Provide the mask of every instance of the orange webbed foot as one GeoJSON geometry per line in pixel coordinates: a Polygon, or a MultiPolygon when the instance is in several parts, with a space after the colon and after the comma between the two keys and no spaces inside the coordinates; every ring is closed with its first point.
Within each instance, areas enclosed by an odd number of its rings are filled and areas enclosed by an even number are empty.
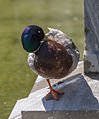
{"type": "Polygon", "coordinates": [[[59,99],[59,95],[63,95],[64,93],[64,92],[56,90],[55,90],[52,88],[48,94],[46,96],[46,100],[50,100],[49,99],[50,94],[52,98],[50,99],[58,100],[59,99]]]}
{"type": "Polygon", "coordinates": [[[49,79],[47,79],[48,84],[50,89],[50,91],[46,96],[46,100],[49,100],[49,96],[53,97],[50,99],[58,100],[59,99],[59,95],[63,95],[64,93],[64,92],[56,90],[53,89],[50,83],[49,79]]]}

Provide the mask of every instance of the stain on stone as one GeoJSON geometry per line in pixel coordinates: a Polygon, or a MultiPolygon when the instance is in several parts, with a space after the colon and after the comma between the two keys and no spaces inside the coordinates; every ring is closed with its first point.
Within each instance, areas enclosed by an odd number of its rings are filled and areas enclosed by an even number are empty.
{"type": "Polygon", "coordinates": [[[63,81],[59,81],[57,84],[59,85],[63,83],[63,81]]]}
{"type": "Polygon", "coordinates": [[[86,72],[86,69],[88,69],[92,66],[91,65],[90,61],[86,60],[84,62],[84,68],[86,72]]]}
{"type": "Polygon", "coordinates": [[[96,66],[92,65],[93,68],[96,66]]]}
{"type": "Polygon", "coordinates": [[[56,87],[56,84],[54,84],[53,87],[56,87]]]}
{"type": "Polygon", "coordinates": [[[85,34],[87,35],[89,31],[89,30],[86,26],[85,28],[85,34]]]}
{"type": "Polygon", "coordinates": [[[89,51],[88,50],[88,47],[86,46],[85,45],[85,50],[89,51]]]}

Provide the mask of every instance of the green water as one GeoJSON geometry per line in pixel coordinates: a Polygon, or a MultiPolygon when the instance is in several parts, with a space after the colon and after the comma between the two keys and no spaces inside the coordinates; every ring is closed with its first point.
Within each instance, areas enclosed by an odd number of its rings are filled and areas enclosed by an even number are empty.
{"type": "Polygon", "coordinates": [[[73,40],[78,47],[80,51],[81,55],[81,59],[82,61],[84,45],[83,22],[83,0],[0,0],[0,119],[7,119],[13,108],[13,107],[17,100],[28,96],[29,92],[30,92],[35,80],[37,76],[37,75],[33,73],[30,69],[27,64],[27,53],[23,50],[20,39],[22,31],[25,27],[31,24],[34,24],[42,26],[46,33],[47,31],[48,33],[47,27],[50,27],[59,29],[68,34],[73,40]]]}

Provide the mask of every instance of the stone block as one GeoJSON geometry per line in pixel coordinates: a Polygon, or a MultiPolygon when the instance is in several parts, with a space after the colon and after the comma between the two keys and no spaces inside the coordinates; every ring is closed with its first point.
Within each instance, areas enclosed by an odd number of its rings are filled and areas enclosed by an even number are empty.
{"type": "Polygon", "coordinates": [[[99,111],[56,111],[48,112],[50,111],[46,112],[39,111],[37,112],[33,112],[29,111],[31,112],[22,112],[22,116],[23,114],[22,119],[99,119],[99,111]]]}
{"type": "Polygon", "coordinates": [[[84,55],[84,72],[87,73],[93,73],[93,72],[97,73],[95,72],[99,73],[99,0],[84,0],[84,13],[85,29],[85,37],[86,41],[85,39],[86,45],[84,55]]]}
{"type": "Polygon", "coordinates": [[[34,86],[35,89],[33,89],[28,97],[24,99],[18,100],[9,118],[10,119],[98,119],[99,117],[99,75],[89,75],[91,76],[82,75],[81,71],[82,69],[83,63],[79,63],[78,67],[76,69],[72,74],[68,76],[68,78],[60,82],[58,81],[60,80],[52,80],[53,85],[54,83],[53,88],[57,90],[61,90],[66,93],[58,100],[59,101],[53,100],[46,101],[45,97],[46,95],[49,91],[47,84],[44,79],[39,79],[42,77],[38,77],[36,84],[34,86]],[[43,84],[44,82],[44,86],[43,84]],[[41,88],[40,86],[41,84],[41,88]]]}

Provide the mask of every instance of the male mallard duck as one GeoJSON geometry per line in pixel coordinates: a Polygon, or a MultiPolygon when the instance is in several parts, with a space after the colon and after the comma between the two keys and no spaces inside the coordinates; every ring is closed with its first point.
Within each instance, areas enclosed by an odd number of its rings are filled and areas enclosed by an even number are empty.
{"type": "Polygon", "coordinates": [[[23,48],[28,52],[30,52],[28,56],[28,63],[30,67],[33,71],[39,75],[40,75],[46,79],[49,85],[50,91],[46,96],[46,100],[48,100],[48,97],[50,93],[54,99],[58,99],[58,95],[56,94],[64,94],[63,92],[59,91],[53,89],[50,83],[49,79],[60,79],[65,77],[75,69],[78,63],[80,54],[77,48],[69,37],[65,34],[59,30],[50,28],[47,28],[51,31],[45,35],[43,29],[40,27],[35,25],[31,25],[27,27],[26,27],[23,32],[21,37],[22,41],[23,48]]]}

